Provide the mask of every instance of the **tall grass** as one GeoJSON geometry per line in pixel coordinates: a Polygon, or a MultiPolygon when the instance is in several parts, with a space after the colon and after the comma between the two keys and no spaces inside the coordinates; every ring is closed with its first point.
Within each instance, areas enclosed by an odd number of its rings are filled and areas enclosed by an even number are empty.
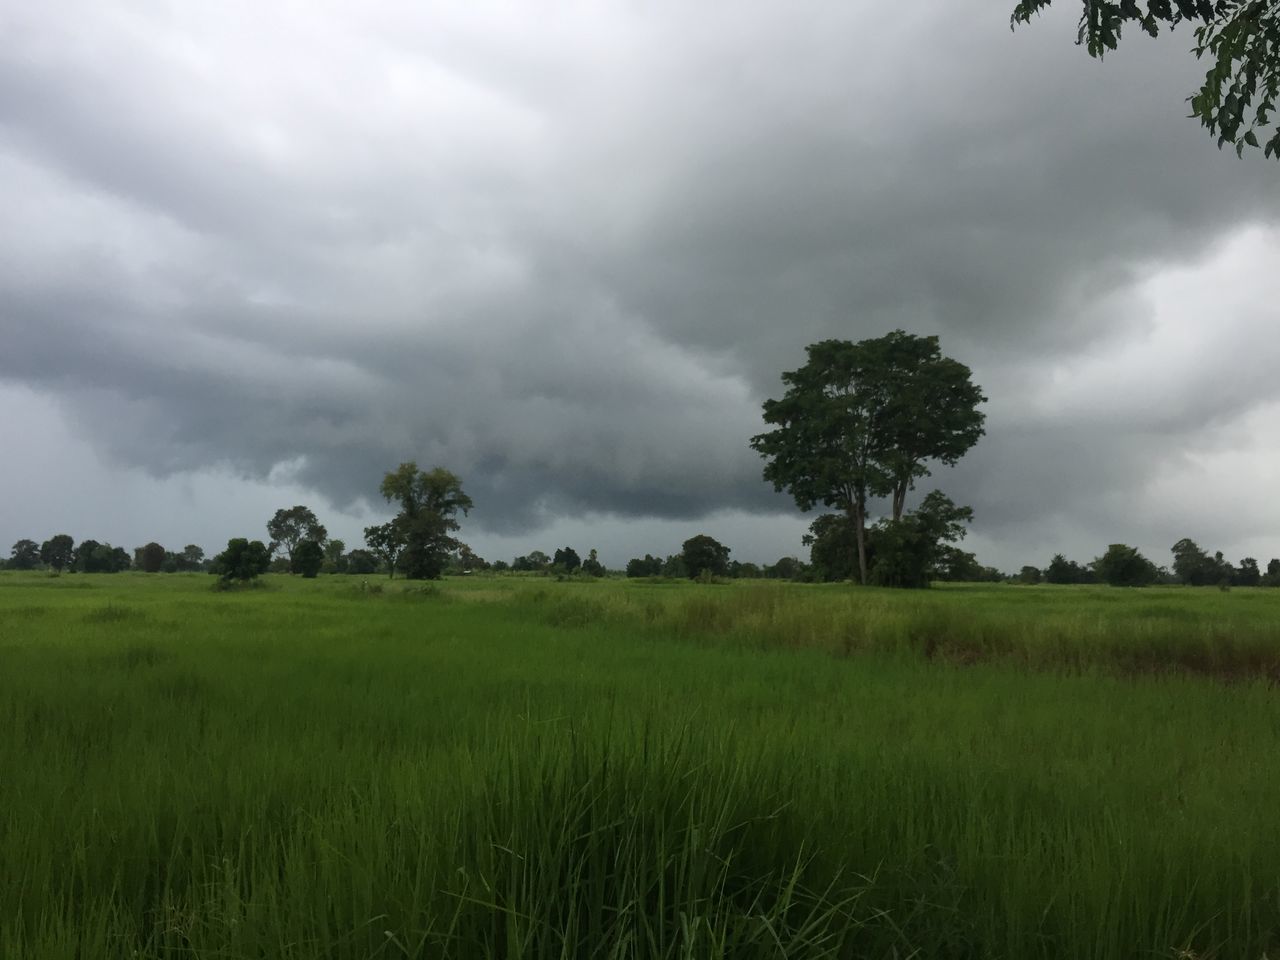
{"type": "MultiPolygon", "coordinates": [[[[1280,834],[1273,815],[1280,776],[1280,698],[1265,682],[1222,684],[1189,676],[1024,671],[1014,658],[963,668],[889,644],[834,658],[830,632],[859,600],[831,590],[549,584],[543,589],[480,581],[423,593],[369,594],[342,580],[273,580],[268,590],[211,595],[206,578],[87,577],[91,589],[62,590],[0,577],[0,954],[3,958],[736,957],[1260,958],[1280,945],[1280,834]],[[790,607],[802,636],[781,630],[790,607]]],[[[1029,619],[1028,592],[942,592],[921,601],[916,616],[1029,619]]],[[[1187,600],[1251,622],[1253,601],[1238,591],[1187,600]]],[[[867,595],[887,624],[897,595],[867,595]]],[[[1071,616],[1052,593],[1043,595],[1047,615],[1071,616]]],[[[1160,602],[1128,594],[1115,608],[1160,602]]]]}

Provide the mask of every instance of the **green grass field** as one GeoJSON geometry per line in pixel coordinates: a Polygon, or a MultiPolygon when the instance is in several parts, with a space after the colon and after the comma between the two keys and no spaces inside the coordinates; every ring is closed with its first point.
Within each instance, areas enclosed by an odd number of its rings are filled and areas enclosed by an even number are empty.
{"type": "Polygon", "coordinates": [[[0,573],[0,958],[33,958],[490,958],[1220,958],[1258,960],[1280,949],[1280,591],[1085,588],[951,587],[920,594],[768,583],[710,585],[475,578],[428,587],[378,580],[268,578],[265,589],[216,594],[205,575],[61,576],[0,573]]]}

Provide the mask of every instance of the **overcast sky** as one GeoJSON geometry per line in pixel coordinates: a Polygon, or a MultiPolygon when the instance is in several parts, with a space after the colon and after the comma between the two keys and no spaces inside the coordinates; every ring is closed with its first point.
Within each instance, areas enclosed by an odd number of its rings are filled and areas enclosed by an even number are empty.
{"type": "Polygon", "coordinates": [[[1006,570],[1062,553],[1085,562],[1121,540],[1163,563],[1183,535],[1235,559],[1280,557],[1280,164],[1217,150],[1183,103],[1201,75],[1185,31],[1153,41],[1137,33],[1101,65],[1074,45],[1077,1],[1011,34],[1009,0],[670,2],[146,2],[0,0],[0,546],[63,532],[132,547],[150,540],[216,549],[231,536],[261,537],[275,508],[305,502],[351,547],[388,512],[375,496],[381,475],[404,460],[452,468],[476,502],[462,536],[490,560],[567,544],[617,565],[707,531],[747,561],[797,554],[808,518],[766,484],[747,438],[761,430],[760,406],[816,339],[875,337],[896,328],[940,336],[943,352],[970,365],[987,395],[987,435],[957,468],[938,468],[916,495],[938,486],[976,511],[967,548],[1006,570]]]}

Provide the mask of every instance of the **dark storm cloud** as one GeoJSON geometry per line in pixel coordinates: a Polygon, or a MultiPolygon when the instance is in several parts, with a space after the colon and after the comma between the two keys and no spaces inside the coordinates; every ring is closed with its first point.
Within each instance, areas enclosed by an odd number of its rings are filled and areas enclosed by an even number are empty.
{"type": "Polygon", "coordinates": [[[249,31],[235,5],[182,16],[143,6],[131,15],[84,5],[78,18],[33,9],[9,16],[0,58],[0,200],[11,214],[0,232],[0,376],[54,395],[98,450],[159,475],[229,467],[255,479],[286,473],[343,506],[372,497],[381,473],[403,459],[446,464],[466,477],[482,525],[509,531],[584,512],[691,518],[722,508],[765,512],[788,508],[764,483],[746,438],[759,430],[759,404],[816,338],[873,336],[895,327],[942,335],[944,349],[971,364],[991,397],[989,437],[960,468],[935,480],[979,508],[980,525],[1015,539],[1030,525],[1093,511],[1099,526],[1124,520],[1123,505],[1210,429],[1280,394],[1269,378],[1236,375],[1278,358],[1245,328],[1188,362],[1190,385],[1137,351],[1098,389],[1117,393],[1098,413],[1080,393],[1045,386],[1138,339],[1156,322],[1139,284],[1162,269],[1200,257],[1225,234],[1278,214],[1272,166],[1221,155],[1182,113],[1197,72],[1180,35],[1157,44],[1135,37],[1103,66],[1075,49],[1069,10],[1009,35],[1005,4],[923,3],[884,18],[864,4],[755,5],[750,9],[661,5],[556,11],[518,21],[482,4],[423,13],[333,5],[300,21],[265,13],[249,31]],[[1116,387],[1127,377],[1168,395],[1116,387]]]}

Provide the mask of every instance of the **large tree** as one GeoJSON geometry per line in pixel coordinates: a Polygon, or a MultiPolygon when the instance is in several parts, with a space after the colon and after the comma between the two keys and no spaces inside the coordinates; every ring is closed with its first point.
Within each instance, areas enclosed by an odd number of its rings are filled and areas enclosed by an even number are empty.
{"type": "Polygon", "coordinates": [[[682,545],[681,555],[687,574],[691,578],[696,578],[705,571],[712,576],[728,576],[730,548],[720,543],[709,535],[699,534],[685,541],[682,545]]]}
{"type": "Polygon", "coordinates": [[[930,461],[953,465],[983,434],[984,414],[976,408],[986,398],[972,381],[970,368],[941,354],[936,336],[922,337],[896,331],[881,337],[857,342],[827,340],[808,346],[806,364],[781,376],[788,388],[782,398],[764,402],[764,420],[777,428],[753,438],[750,444],[768,460],[763,475],[777,490],[788,490],[803,511],[820,503],[843,510],[854,530],[860,581],[867,583],[867,506],[871,497],[890,497],[892,521],[902,518],[906,495],[918,479],[929,474],[930,461]]]}
{"type": "MultiPolygon", "coordinates": [[[[1192,113],[1218,140],[1218,146],[1233,143],[1239,156],[1246,146],[1260,147],[1259,132],[1266,136],[1268,127],[1276,128],[1264,145],[1264,155],[1280,159],[1280,128],[1274,121],[1277,97],[1280,92],[1280,5],[1274,0],[1073,0],[1083,3],[1077,39],[1096,59],[1117,48],[1127,23],[1155,37],[1164,25],[1171,29],[1183,23],[1194,24],[1194,49],[1197,59],[1207,57],[1212,64],[1200,89],[1188,98],[1192,113]]],[[[1027,23],[1053,0],[1021,0],[1012,11],[1012,24],[1027,23]]]]}
{"type": "Polygon", "coordinates": [[[399,563],[409,579],[438,579],[443,572],[451,552],[457,549],[459,542],[451,535],[461,527],[455,517],[460,510],[465,516],[473,506],[472,500],[462,489],[461,480],[447,469],[436,467],[429,471],[421,470],[410,460],[385,475],[379,490],[386,500],[400,505],[400,512],[391,522],[395,539],[400,543],[399,563]]]}
{"type": "Polygon", "coordinates": [[[40,563],[40,547],[35,541],[28,539],[21,539],[13,544],[8,565],[10,569],[21,570],[32,570],[40,563]]]}
{"type": "Polygon", "coordinates": [[[56,572],[60,572],[71,565],[74,558],[74,542],[72,536],[65,534],[58,534],[41,544],[40,555],[41,561],[56,572]]]}
{"type": "Polygon", "coordinates": [[[279,509],[266,524],[267,529],[272,541],[272,551],[277,547],[283,547],[291,567],[294,559],[294,552],[298,544],[305,540],[310,540],[322,545],[327,539],[327,531],[310,508],[303,505],[296,505],[288,509],[279,509]]]}

